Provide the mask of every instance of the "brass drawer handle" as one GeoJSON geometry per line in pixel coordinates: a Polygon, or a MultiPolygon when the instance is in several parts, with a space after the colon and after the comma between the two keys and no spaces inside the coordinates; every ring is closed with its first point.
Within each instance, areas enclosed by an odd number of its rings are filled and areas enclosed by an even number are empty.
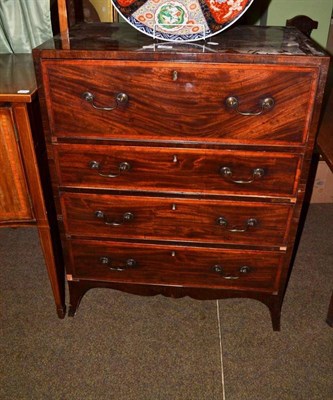
{"type": "Polygon", "coordinates": [[[240,111],[239,108],[239,102],[236,96],[230,96],[226,98],[225,103],[227,107],[234,110],[239,114],[245,116],[257,116],[263,114],[265,110],[266,111],[270,110],[274,107],[275,103],[274,99],[271,97],[267,97],[259,100],[259,105],[260,109],[257,111],[252,112],[246,111],[240,111]]]}
{"type": "Polygon", "coordinates": [[[103,256],[99,258],[99,262],[104,265],[109,265],[109,269],[113,271],[124,271],[130,269],[139,267],[138,266],[136,260],[131,258],[126,260],[124,264],[117,265],[113,265],[112,261],[109,257],[105,256],[103,256]]]}
{"type": "Polygon", "coordinates": [[[242,275],[245,275],[251,272],[251,268],[248,266],[241,266],[239,269],[239,271],[240,275],[226,275],[222,266],[218,264],[217,264],[212,267],[213,272],[220,274],[224,279],[229,280],[235,280],[240,279],[242,275]]]}
{"type": "MultiPolygon", "coordinates": [[[[238,228],[235,226],[229,229],[226,229],[230,232],[235,233],[240,233],[245,232],[249,230],[249,228],[254,227],[257,225],[258,221],[254,218],[248,218],[244,225],[246,226],[243,228],[238,228]]],[[[229,224],[226,218],[222,216],[217,219],[218,226],[219,225],[226,228],[229,224]]]]}
{"type": "Polygon", "coordinates": [[[236,180],[232,179],[233,173],[230,167],[221,167],[220,170],[220,174],[227,179],[237,184],[248,184],[254,182],[254,181],[263,177],[265,173],[264,169],[260,168],[257,168],[253,169],[251,178],[247,180],[236,180]]]}
{"type": "Polygon", "coordinates": [[[120,226],[127,222],[128,222],[134,219],[134,214],[130,212],[125,212],[122,216],[121,221],[119,222],[115,220],[110,220],[109,218],[103,211],[99,210],[94,212],[95,218],[102,219],[105,225],[116,226],[120,226]]]}
{"type": "MultiPolygon", "coordinates": [[[[112,173],[106,174],[99,172],[98,173],[101,177],[114,178],[118,177],[120,175],[124,172],[126,172],[130,170],[131,169],[131,165],[127,162],[125,161],[120,163],[119,163],[118,167],[119,173],[115,174],[112,173]]],[[[100,171],[102,168],[101,163],[97,161],[90,161],[89,164],[90,169],[100,171]]]]}
{"type": "Polygon", "coordinates": [[[98,110],[109,111],[111,111],[115,109],[121,104],[127,104],[129,99],[127,94],[125,93],[119,93],[115,95],[115,105],[110,107],[105,107],[97,106],[94,101],[95,101],[95,98],[93,93],[87,91],[82,94],[82,98],[86,101],[92,105],[92,107],[98,110]]]}

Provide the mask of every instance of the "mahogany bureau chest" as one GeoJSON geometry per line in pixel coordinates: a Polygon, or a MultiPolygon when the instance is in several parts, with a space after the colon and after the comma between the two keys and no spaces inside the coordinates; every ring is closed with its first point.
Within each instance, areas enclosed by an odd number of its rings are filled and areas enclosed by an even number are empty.
{"type": "Polygon", "coordinates": [[[34,50],[54,194],[65,259],[66,273],[70,295],[69,315],[74,315],[84,292],[95,287],[107,287],[141,295],[190,296],[197,299],[216,299],[230,297],[246,297],[260,300],[270,308],[274,330],[280,329],[280,313],[289,273],[315,138],[329,59],[323,51],[294,28],[236,27],[216,37],[210,42],[182,43],[158,43],[126,26],[107,24],[85,25],[71,29],[70,39],[58,37],[34,50]]]}

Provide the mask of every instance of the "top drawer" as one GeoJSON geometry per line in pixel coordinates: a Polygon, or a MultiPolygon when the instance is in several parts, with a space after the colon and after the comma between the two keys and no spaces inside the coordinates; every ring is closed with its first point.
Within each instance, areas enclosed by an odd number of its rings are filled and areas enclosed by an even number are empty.
{"type": "Polygon", "coordinates": [[[192,141],[207,142],[272,144],[300,143],[306,140],[316,89],[317,70],[313,68],[282,66],[260,65],[148,62],[131,62],[87,60],[83,61],[72,60],[66,61],[43,61],[42,67],[52,135],[69,137],[115,139],[192,141]],[[273,99],[266,101],[268,108],[262,106],[264,99],[273,99]],[[228,106],[225,99],[232,98],[228,106]]]}

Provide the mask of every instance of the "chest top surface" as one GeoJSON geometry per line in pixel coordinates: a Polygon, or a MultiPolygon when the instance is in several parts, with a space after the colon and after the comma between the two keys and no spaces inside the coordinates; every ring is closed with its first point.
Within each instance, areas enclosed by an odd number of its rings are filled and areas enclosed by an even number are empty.
{"type": "Polygon", "coordinates": [[[33,66],[33,60],[31,54],[0,54],[0,102],[30,102],[37,89],[34,67],[33,66]]]}
{"type": "Polygon", "coordinates": [[[275,27],[237,26],[211,38],[205,41],[189,43],[160,42],[144,35],[125,24],[118,24],[101,23],[97,24],[83,24],[73,27],[68,37],[58,36],[37,48],[35,52],[40,53],[43,58],[77,58],[114,59],[188,61],[233,62],[258,62],[270,60],[277,60],[283,63],[297,62],[305,59],[315,59],[325,57],[326,53],[310,39],[305,36],[293,27],[275,27]]]}

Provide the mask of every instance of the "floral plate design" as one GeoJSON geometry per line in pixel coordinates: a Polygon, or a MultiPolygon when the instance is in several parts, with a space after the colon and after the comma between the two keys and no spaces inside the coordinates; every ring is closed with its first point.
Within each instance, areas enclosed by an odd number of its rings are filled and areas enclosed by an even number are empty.
{"type": "Polygon", "coordinates": [[[202,40],[217,34],[227,28],[240,18],[247,10],[254,0],[111,0],[120,15],[131,25],[143,33],[154,38],[169,41],[181,42],[202,40]]]}

